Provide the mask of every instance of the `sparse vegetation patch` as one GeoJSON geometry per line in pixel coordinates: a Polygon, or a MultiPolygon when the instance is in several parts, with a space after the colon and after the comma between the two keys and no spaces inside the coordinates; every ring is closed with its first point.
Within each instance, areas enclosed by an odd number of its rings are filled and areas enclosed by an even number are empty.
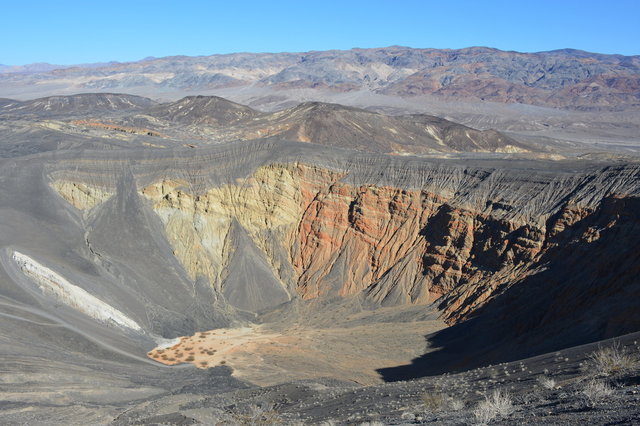
{"type": "Polygon", "coordinates": [[[489,396],[485,396],[485,400],[480,402],[473,412],[474,415],[477,421],[483,424],[488,422],[499,416],[505,417],[511,414],[514,410],[513,403],[511,397],[506,391],[496,389],[489,396]]]}
{"type": "Polygon", "coordinates": [[[623,374],[640,367],[640,359],[638,355],[631,352],[621,345],[619,341],[615,341],[612,346],[600,348],[591,355],[589,364],[595,375],[608,377],[623,374]]]}

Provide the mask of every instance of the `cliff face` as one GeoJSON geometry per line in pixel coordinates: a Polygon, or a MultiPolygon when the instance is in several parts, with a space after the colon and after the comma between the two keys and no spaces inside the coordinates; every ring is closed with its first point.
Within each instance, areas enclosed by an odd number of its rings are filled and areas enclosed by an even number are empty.
{"type": "Polygon", "coordinates": [[[195,279],[202,275],[220,292],[227,292],[224,282],[228,274],[236,271],[228,271],[234,255],[248,247],[234,247],[233,229],[236,222],[250,237],[249,244],[255,244],[259,249],[257,262],[262,263],[267,259],[273,270],[262,270],[260,275],[268,274],[272,285],[256,288],[255,303],[239,302],[240,307],[252,310],[260,310],[290,300],[287,286],[272,276],[273,272],[281,267],[272,249],[283,249],[274,244],[276,240],[284,245],[289,241],[301,214],[300,210],[302,206],[300,188],[300,182],[295,179],[296,171],[290,168],[265,167],[257,170],[251,177],[238,182],[208,189],[199,196],[189,189],[189,183],[184,181],[164,180],[151,184],[141,190],[141,195],[150,200],[165,227],[167,237],[173,248],[173,252],[183,265],[190,278],[195,279]]]}
{"type": "MultiPolygon", "coordinates": [[[[446,320],[453,324],[470,317],[491,299],[516,283],[539,273],[562,242],[559,238],[568,234],[588,248],[624,211],[600,209],[614,200],[633,200],[638,171],[631,167],[611,168],[575,175],[541,171],[513,172],[498,169],[486,170],[437,166],[423,171],[423,185],[407,185],[406,178],[371,183],[369,166],[331,167],[299,161],[284,161],[261,165],[249,176],[218,184],[200,184],[192,179],[170,177],[151,178],[138,191],[160,219],[173,252],[191,280],[205,279],[216,293],[224,295],[233,306],[256,313],[297,297],[307,300],[320,297],[361,295],[384,306],[438,302],[446,320]],[[599,210],[599,224],[584,228],[577,226],[589,220],[599,210]]],[[[57,180],[52,186],[76,206],[79,185],[57,180]]]]}
{"type": "Polygon", "coordinates": [[[295,290],[304,300],[324,296],[350,296],[370,288],[374,300],[393,303],[423,303],[433,301],[439,290],[432,295],[423,259],[428,245],[422,231],[445,200],[428,192],[370,185],[355,186],[339,181],[345,173],[302,164],[288,164],[260,168],[250,177],[234,184],[208,189],[202,196],[191,193],[186,182],[162,181],[147,186],[140,192],[153,202],[153,209],[161,218],[176,255],[192,279],[202,274],[219,287],[224,287],[225,268],[230,264],[229,235],[235,220],[240,224],[264,254],[283,289],[295,290]],[[386,284],[390,275],[401,275],[392,283],[386,284]]]}
{"type": "MultiPolygon", "coordinates": [[[[430,344],[442,350],[414,359],[411,364],[379,371],[388,380],[406,379],[515,360],[634,332],[640,328],[640,311],[636,302],[640,296],[640,243],[637,236],[640,231],[640,198],[612,196],[605,198],[596,208],[585,208],[568,205],[548,219],[541,249],[531,265],[525,271],[515,274],[503,283],[482,306],[462,317],[465,321],[449,321],[451,326],[430,337],[430,344]]],[[[441,306],[465,306],[465,284],[441,298],[441,306]]]]}

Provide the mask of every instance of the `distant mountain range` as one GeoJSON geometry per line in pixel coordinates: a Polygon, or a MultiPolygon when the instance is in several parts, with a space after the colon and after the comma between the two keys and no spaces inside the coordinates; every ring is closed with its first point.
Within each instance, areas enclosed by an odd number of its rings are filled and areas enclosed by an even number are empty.
{"type": "Polygon", "coordinates": [[[474,47],[454,50],[444,49],[421,49],[394,46],[385,48],[321,51],[297,53],[243,53],[195,57],[179,56],[160,58],[148,58],[137,62],[92,64],[61,68],[51,64],[33,64],[20,67],[0,67],[0,96],[16,97],[16,89],[36,95],[97,91],[155,94],[160,98],[164,92],[177,99],[176,93],[196,93],[229,88],[246,89],[270,88],[273,92],[309,89],[334,93],[366,92],[404,98],[426,95],[453,101],[488,101],[502,103],[518,103],[569,109],[594,110],[618,110],[640,106],[640,56],[607,55],[568,49],[535,53],[510,52],[484,47],[474,47]]]}
{"type": "Polygon", "coordinates": [[[111,60],[111,62],[106,62],[71,65],[59,65],[46,63],[42,62],[23,65],[6,65],[0,64],[0,73],[11,74],[23,74],[44,73],[57,70],[72,68],[94,68],[112,66],[118,63],[111,60]]]}

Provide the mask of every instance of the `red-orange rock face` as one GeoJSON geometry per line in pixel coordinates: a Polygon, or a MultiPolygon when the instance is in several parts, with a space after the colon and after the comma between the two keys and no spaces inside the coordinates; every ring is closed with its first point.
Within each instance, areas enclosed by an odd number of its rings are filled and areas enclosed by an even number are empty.
{"type": "MultiPolygon", "coordinates": [[[[406,191],[393,188],[366,186],[354,187],[338,183],[307,201],[292,255],[293,264],[299,274],[299,291],[305,299],[336,292],[340,295],[351,295],[363,290],[378,280],[402,259],[410,255],[421,242],[420,231],[435,205],[432,197],[419,191],[406,191]],[[333,281],[341,281],[339,287],[322,285],[322,281],[327,278],[333,281]]],[[[413,260],[418,266],[419,260],[415,255],[413,260]]]]}
{"type": "Polygon", "coordinates": [[[452,324],[465,319],[501,291],[544,268],[540,262],[549,251],[575,239],[590,244],[598,240],[603,229],[613,226],[622,209],[623,199],[612,198],[598,214],[605,225],[584,225],[594,213],[595,209],[567,203],[557,213],[528,220],[517,214],[504,214],[513,211],[512,206],[499,202],[476,203],[462,202],[450,192],[434,193],[433,189],[402,189],[389,186],[354,185],[342,180],[347,174],[320,167],[296,163],[259,169],[253,176],[237,184],[211,189],[204,195],[194,197],[170,183],[149,186],[142,192],[157,203],[155,208],[165,219],[179,258],[193,277],[204,274],[214,281],[226,275],[223,270],[229,262],[228,244],[215,243],[227,239],[233,222],[237,221],[261,250],[283,288],[305,299],[363,294],[371,300],[386,305],[426,303],[437,301],[445,319],[452,324]],[[197,244],[180,245],[186,229],[197,244]],[[209,209],[198,208],[205,202],[209,209]],[[197,219],[197,226],[189,224],[197,219]]]}
{"type": "Polygon", "coordinates": [[[331,295],[347,296],[367,291],[373,299],[383,303],[427,303],[451,294],[457,295],[443,304],[446,315],[453,320],[460,318],[485,301],[499,285],[523,273],[524,267],[532,262],[540,252],[544,238],[544,230],[524,224],[497,220],[483,213],[450,207],[446,198],[425,191],[373,186],[353,186],[335,181],[333,176],[306,169],[300,168],[303,213],[294,238],[290,243],[292,264],[297,274],[297,292],[305,299],[331,295]]]}

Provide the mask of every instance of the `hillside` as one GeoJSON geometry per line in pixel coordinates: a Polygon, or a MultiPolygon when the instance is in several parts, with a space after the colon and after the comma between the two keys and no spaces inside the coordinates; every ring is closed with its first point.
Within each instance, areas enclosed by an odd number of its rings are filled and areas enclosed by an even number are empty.
{"type": "Polygon", "coordinates": [[[156,104],[150,99],[134,95],[103,93],[86,93],[69,96],[54,96],[25,101],[18,101],[7,99],[0,100],[0,114],[46,116],[44,117],[66,116],[70,117],[89,114],[100,114],[117,112],[142,110],[156,104]]]}
{"type": "Polygon", "coordinates": [[[187,97],[175,102],[157,103],[147,98],[121,94],[78,94],[80,95],[50,97],[26,101],[5,100],[0,108],[0,119],[8,123],[4,136],[8,143],[3,149],[11,150],[12,145],[19,145],[21,150],[34,143],[40,146],[45,140],[53,142],[46,150],[54,146],[67,146],[71,140],[94,148],[99,140],[104,146],[115,144],[130,147],[141,144],[156,147],[199,146],[239,140],[279,139],[339,147],[364,151],[397,154],[430,154],[476,152],[516,153],[541,152],[546,150],[519,141],[494,130],[481,131],[440,118],[423,114],[392,116],[342,105],[317,102],[302,103],[295,107],[271,113],[262,112],[217,96],[199,96],[187,97]]]}
{"type": "Polygon", "coordinates": [[[346,106],[316,102],[303,103],[295,107],[271,113],[261,113],[250,108],[220,98],[199,96],[192,98],[185,98],[175,103],[163,104],[150,111],[149,115],[167,120],[176,125],[191,125],[198,124],[209,126],[202,132],[218,141],[249,140],[264,138],[273,138],[313,143],[374,152],[400,153],[469,152],[527,152],[529,147],[496,131],[480,131],[432,116],[424,115],[391,116],[346,106]]]}

